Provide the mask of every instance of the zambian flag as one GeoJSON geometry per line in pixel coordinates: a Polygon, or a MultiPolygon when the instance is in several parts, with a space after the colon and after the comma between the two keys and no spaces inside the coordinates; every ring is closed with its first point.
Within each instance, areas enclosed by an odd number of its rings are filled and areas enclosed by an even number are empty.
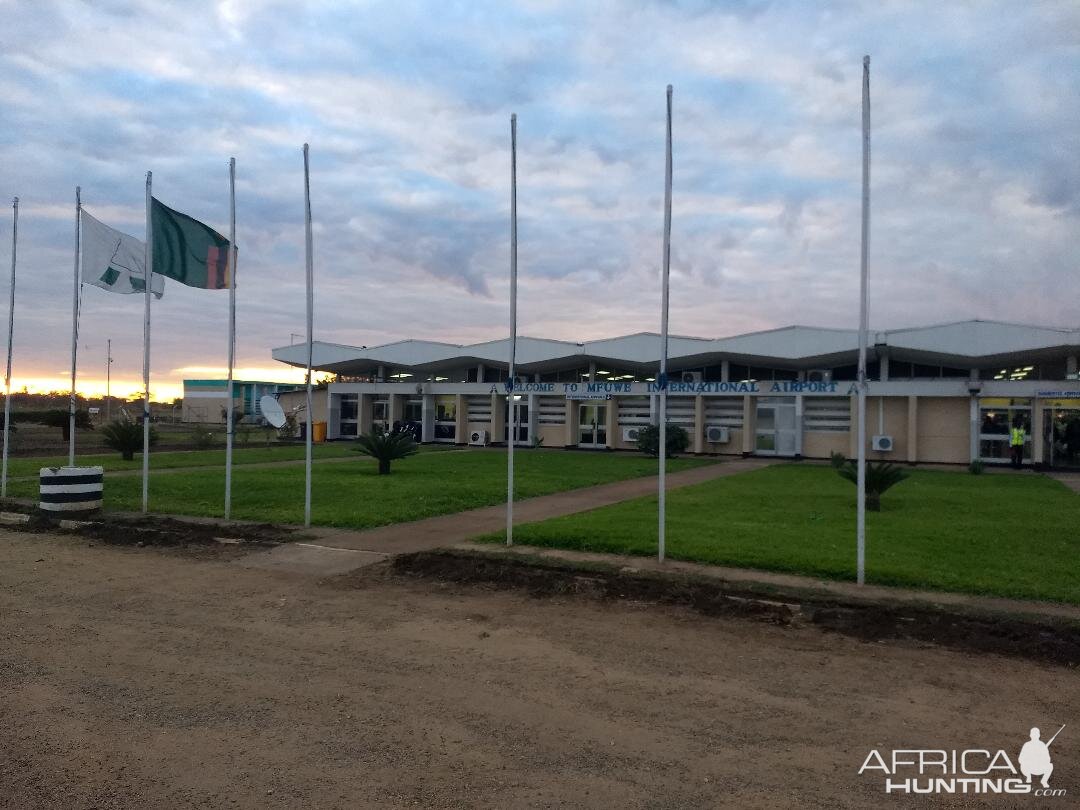
{"type": "Polygon", "coordinates": [[[152,202],[153,274],[171,278],[191,287],[210,289],[229,289],[231,270],[229,241],[210,227],[184,214],[169,208],[155,198],[152,202]]]}

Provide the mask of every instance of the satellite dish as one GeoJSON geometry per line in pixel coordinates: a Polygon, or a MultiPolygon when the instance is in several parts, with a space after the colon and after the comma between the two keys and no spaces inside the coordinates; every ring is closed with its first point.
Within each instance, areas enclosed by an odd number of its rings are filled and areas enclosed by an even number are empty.
{"type": "Polygon", "coordinates": [[[265,395],[260,398],[260,408],[262,415],[270,425],[276,428],[280,428],[286,424],[286,416],[278,400],[273,395],[265,395]]]}

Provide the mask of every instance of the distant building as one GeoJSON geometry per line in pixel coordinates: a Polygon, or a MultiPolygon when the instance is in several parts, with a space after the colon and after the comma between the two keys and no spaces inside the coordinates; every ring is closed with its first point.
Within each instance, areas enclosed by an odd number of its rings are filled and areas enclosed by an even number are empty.
{"type": "MultiPolygon", "coordinates": [[[[184,391],[182,409],[182,421],[186,423],[211,423],[224,424],[227,405],[227,379],[192,379],[184,381],[184,391]]],[[[265,395],[273,395],[294,389],[296,385],[289,383],[233,380],[234,408],[240,412],[246,422],[258,422],[262,416],[258,400],[265,395]]]]}
{"type": "MultiPolygon", "coordinates": [[[[976,320],[935,326],[870,332],[868,356],[867,444],[870,458],[905,462],[1004,463],[1009,459],[1009,428],[1019,424],[1025,429],[1025,463],[1054,466],[1080,466],[1080,331],[976,320]]],[[[853,330],[794,326],[719,339],[671,336],[669,348],[668,420],[688,429],[693,453],[827,458],[832,451],[852,457],[857,453],[856,389],[857,333],[853,330]]],[[[351,438],[376,426],[417,425],[423,441],[462,444],[505,444],[508,438],[507,367],[509,340],[466,345],[410,340],[380,346],[361,347],[315,342],[312,362],[317,371],[336,373],[337,381],[315,394],[314,421],[326,421],[328,438],[351,438]]],[[[657,420],[659,337],[641,333],[581,343],[523,337],[518,339],[515,397],[519,415],[516,443],[579,448],[631,449],[637,429],[657,420]]],[[[306,343],[273,349],[273,358],[296,367],[306,365],[306,343]]]]}

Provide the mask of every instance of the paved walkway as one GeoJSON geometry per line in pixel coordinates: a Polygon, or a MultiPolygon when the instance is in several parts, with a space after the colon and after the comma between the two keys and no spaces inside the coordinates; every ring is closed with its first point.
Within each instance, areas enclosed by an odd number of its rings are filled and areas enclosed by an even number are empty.
{"type": "Polygon", "coordinates": [[[1080,493],[1080,473],[1076,472],[1047,472],[1048,476],[1062,483],[1074,492],[1080,493]]]}
{"type": "MultiPolygon", "coordinates": [[[[479,535],[500,531],[505,527],[506,513],[505,504],[360,531],[317,527],[304,532],[312,539],[306,543],[291,543],[268,552],[253,554],[236,561],[242,566],[325,575],[347,572],[393,554],[414,552],[455,545],[479,535]]],[[[657,476],[621,481],[522,500],[514,504],[514,525],[581,512],[656,493],[658,484],[657,476]]],[[[777,462],[773,459],[750,458],[707,465],[668,474],[666,480],[668,490],[692,485],[764,467],[777,462]]]]}

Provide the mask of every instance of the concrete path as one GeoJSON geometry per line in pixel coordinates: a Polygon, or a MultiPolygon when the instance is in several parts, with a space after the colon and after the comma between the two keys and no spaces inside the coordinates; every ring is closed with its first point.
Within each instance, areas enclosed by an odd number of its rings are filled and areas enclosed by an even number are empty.
{"type": "MultiPolygon", "coordinates": [[[[506,513],[505,504],[477,509],[361,531],[320,527],[314,527],[304,532],[311,540],[298,549],[295,543],[266,552],[256,553],[236,561],[241,566],[305,572],[311,570],[325,575],[350,571],[392,554],[416,552],[459,544],[479,535],[500,531],[505,527],[506,513]],[[342,550],[368,552],[364,555],[340,554],[342,550]]],[[[656,476],[621,481],[524,500],[514,503],[514,525],[576,513],[656,493],[658,484],[656,476]]],[[[778,462],[773,459],[749,458],[706,465],[668,474],[666,480],[668,490],[692,485],[761,468],[778,462]]]]}
{"type": "Polygon", "coordinates": [[[1052,478],[1062,483],[1074,492],[1080,493],[1080,472],[1047,472],[1048,477],[1052,478]]]}

